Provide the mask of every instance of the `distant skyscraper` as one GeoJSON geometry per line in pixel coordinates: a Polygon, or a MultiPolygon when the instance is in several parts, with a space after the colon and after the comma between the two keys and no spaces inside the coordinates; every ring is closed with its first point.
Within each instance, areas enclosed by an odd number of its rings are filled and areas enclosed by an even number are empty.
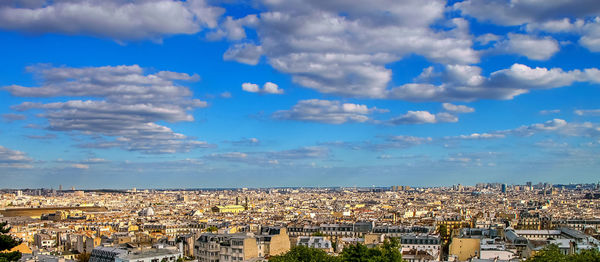
{"type": "Polygon", "coordinates": [[[59,185],[59,191],[62,191],[63,190],[62,185],[59,185]]]}
{"type": "Polygon", "coordinates": [[[507,185],[506,184],[502,184],[501,189],[502,193],[506,193],[507,189],[507,185]]]}

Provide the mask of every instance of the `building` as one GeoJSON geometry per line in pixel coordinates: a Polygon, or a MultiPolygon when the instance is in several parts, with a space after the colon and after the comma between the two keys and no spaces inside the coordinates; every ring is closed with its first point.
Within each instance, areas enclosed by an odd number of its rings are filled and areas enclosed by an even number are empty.
{"type": "Polygon", "coordinates": [[[409,262],[422,261],[439,261],[441,257],[441,239],[439,236],[429,235],[406,235],[401,237],[401,250],[403,259],[409,262]]]}
{"type": "Polygon", "coordinates": [[[111,247],[104,247],[100,246],[93,249],[90,256],[90,262],[166,262],[164,261],[173,262],[183,257],[182,252],[175,249],[164,248],[136,249],[130,249],[111,247]]]}
{"type": "Polygon", "coordinates": [[[458,261],[467,261],[472,258],[476,258],[479,257],[480,251],[480,244],[481,240],[479,238],[459,237],[453,237],[449,247],[449,257],[454,257],[458,261]]]}
{"type": "Polygon", "coordinates": [[[211,208],[212,212],[219,213],[238,213],[244,211],[246,208],[244,206],[238,205],[232,205],[220,206],[218,205],[211,208]]]}
{"type": "Polygon", "coordinates": [[[258,248],[256,240],[252,234],[229,234],[220,244],[220,253],[219,262],[240,261],[245,261],[254,258],[258,258],[258,248]]]}
{"type": "Polygon", "coordinates": [[[164,262],[174,262],[183,256],[181,251],[176,250],[172,249],[168,249],[160,248],[162,249],[155,248],[145,250],[139,250],[133,251],[123,254],[116,256],[114,262],[164,262]]]}
{"type": "Polygon", "coordinates": [[[258,248],[258,257],[267,257],[282,254],[290,250],[291,246],[290,240],[287,232],[286,228],[265,227],[261,229],[261,234],[256,236],[258,248]]]}
{"type": "Polygon", "coordinates": [[[315,248],[320,249],[327,252],[331,252],[333,251],[333,247],[331,241],[321,236],[300,236],[302,237],[298,237],[296,245],[300,246],[300,245],[312,248],[315,248]]]}
{"type": "Polygon", "coordinates": [[[104,247],[100,246],[93,249],[91,253],[89,262],[112,262],[116,261],[116,257],[123,254],[126,254],[128,251],[125,249],[113,247],[104,247]]]}

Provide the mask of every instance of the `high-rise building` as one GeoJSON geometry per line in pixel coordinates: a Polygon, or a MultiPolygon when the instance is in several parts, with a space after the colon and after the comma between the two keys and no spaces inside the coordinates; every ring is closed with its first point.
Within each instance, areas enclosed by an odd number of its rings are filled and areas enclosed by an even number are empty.
{"type": "Polygon", "coordinates": [[[507,189],[507,185],[506,184],[502,184],[501,189],[502,193],[506,193],[507,189]]]}

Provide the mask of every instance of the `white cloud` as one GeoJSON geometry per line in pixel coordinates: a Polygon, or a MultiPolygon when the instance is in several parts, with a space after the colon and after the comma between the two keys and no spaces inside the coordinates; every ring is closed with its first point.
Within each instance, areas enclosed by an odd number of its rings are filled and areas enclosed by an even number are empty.
{"type": "Polygon", "coordinates": [[[263,55],[263,51],[262,47],[249,43],[244,43],[240,44],[237,44],[230,47],[223,55],[223,59],[227,61],[235,61],[246,64],[251,65],[256,65],[260,61],[260,57],[263,55]]]}
{"type": "MultiPolygon", "coordinates": [[[[265,55],[269,64],[278,71],[291,74],[294,82],[320,92],[357,97],[383,98],[392,73],[386,66],[411,54],[423,55],[433,62],[465,64],[479,62],[479,54],[471,48],[472,40],[468,32],[468,24],[466,20],[458,18],[444,21],[445,0],[419,0],[401,1],[379,0],[366,3],[359,1],[335,1],[326,3],[311,0],[273,1],[264,0],[263,4],[267,10],[257,15],[258,19],[247,26],[257,31],[259,44],[235,43],[224,55],[225,60],[235,60],[249,64],[256,64],[261,54],[265,55]],[[435,29],[431,26],[440,20],[444,28],[435,29]]],[[[226,31],[227,24],[223,22],[221,30],[226,31]]]]}
{"type": "MultiPolygon", "coordinates": [[[[576,82],[600,83],[600,70],[593,68],[578,70],[564,71],[558,67],[549,69],[540,67],[532,68],[522,64],[513,64],[510,68],[501,70],[491,73],[489,77],[481,76],[481,68],[474,66],[459,66],[447,65],[444,72],[439,73],[431,72],[430,68],[425,69],[427,76],[439,76],[440,80],[444,80],[442,84],[438,85],[426,83],[410,83],[390,89],[387,98],[415,101],[471,101],[481,99],[496,99],[507,100],[535,89],[548,89],[568,86],[576,82]]],[[[425,77],[425,81],[432,82],[436,80],[425,77]]]]}
{"type": "Polygon", "coordinates": [[[581,109],[580,110],[576,110],[573,112],[577,115],[582,116],[600,116],[600,109],[581,109]]]}
{"type": "Polygon", "coordinates": [[[453,137],[456,138],[468,140],[487,139],[494,139],[499,138],[503,138],[506,136],[503,134],[499,134],[481,133],[473,133],[469,135],[461,135],[457,137],[453,137]]]}
{"type": "Polygon", "coordinates": [[[484,133],[473,133],[469,135],[450,136],[443,138],[447,140],[471,140],[494,139],[504,138],[508,136],[526,136],[524,137],[532,136],[543,133],[552,133],[565,136],[596,137],[600,137],[600,126],[597,124],[588,122],[580,123],[569,123],[562,119],[553,119],[540,123],[536,123],[528,125],[524,125],[517,128],[505,130],[501,130],[484,133]]]}
{"type": "Polygon", "coordinates": [[[83,164],[71,164],[70,166],[77,169],[89,169],[89,165],[83,164]]]}
{"type": "Polygon", "coordinates": [[[262,88],[263,93],[272,94],[282,94],[285,92],[281,89],[279,89],[277,84],[270,82],[266,82],[263,86],[263,90],[262,88]]]}
{"type": "Polygon", "coordinates": [[[40,77],[42,83],[41,87],[26,87],[15,85],[3,88],[15,96],[28,97],[49,97],[72,96],[99,98],[94,100],[69,100],[64,102],[42,103],[25,102],[11,108],[20,111],[39,109],[44,110],[39,116],[48,120],[47,129],[68,132],[74,131],[91,137],[108,136],[115,140],[107,140],[101,137],[95,141],[81,144],[82,147],[100,148],[119,147],[127,150],[140,151],[146,153],[167,153],[184,152],[195,148],[211,146],[205,142],[192,139],[175,132],[168,127],[155,123],[161,121],[171,122],[194,121],[193,116],[187,112],[199,107],[206,107],[207,103],[193,98],[190,88],[178,85],[173,81],[193,81],[199,78],[195,75],[164,71],[153,74],[145,74],[143,69],[136,65],[132,66],[115,66],[79,68],[36,66],[27,69],[40,77]]]}
{"type": "Polygon", "coordinates": [[[501,37],[497,35],[489,33],[478,36],[478,37],[475,38],[475,41],[482,45],[486,45],[493,42],[496,42],[501,39],[501,37]]]}
{"type": "Polygon", "coordinates": [[[508,33],[508,39],[497,43],[492,50],[496,52],[521,55],[533,60],[547,60],[559,51],[559,46],[557,41],[551,37],[548,36],[544,37],[536,37],[529,35],[508,33]]]}
{"type": "Polygon", "coordinates": [[[209,6],[204,0],[175,1],[171,0],[136,0],[132,1],[112,0],[89,0],[73,1],[65,0],[53,1],[49,0],[41,1],[35,5],[26,5],[24,0],[16,0],[14,4],[0,4],[0,28],[35,33],[58,33],[72,35],[87,35],[110,38],[119,41],[146,39],[160,40],[164,36],[175,34],[194,34],[207,27],[212,28],[216,26],[218,18],[225,12],[222,8],[209,6]]]}
{"type": "Polygon", "coordinates": [[[284,90],[283,89],[279,89],[279,87],[277,84],[270,82],[266,82],[263,86],[262,90],[257,84],[249,83],[243,83],[242,86],[242,90],[253,93],[270,94],[283,94],[284,90]]]}
{"type": "Polygon", "coordinates": [[[474,108],[463,105],[456,105],[448,103],[443,103],[442,105],[444,109],[450,112],[455,113],[471,113],[475,111],[475,109],[474,108]]]}
{"type": "Polygon", "coordinates": [[[289,110],[284,110],[273,113],[272,117],[281,120],[290,120],[316,122],[332,124],[340,124],[348,122],[365,122],[370,120],[368,115],[377,112],[383,112],[385,111],[375,108],[369,108],[365,105],[348,103],[343,103],[336,101],[313,99],[308,100],[301,100],[289,110]]]}
{"type": "Polygon", "coordinates": [[[551,20],[538,23],[530,23],[526,25],[526,30],[530,32],[535,31],[542,31],[554,33],[573,32],[578,30],[585,24],[584,20],[580,19],[573,21],[568,18],[562,18],[564,19],[551,20]]]}
{"type": "Polygon", "coordinates": [[[582,28],[582,36],[579,41],[579,45],[580,44],[588,49],[593,52],[600,52],[600,16],[597,16],[593,21],[585,24],[582,28]]]}
{"type": "Polygon", "coordinates": [[[558,1],[521,0],[517,1],[513,0],[508,1],[504,0],[467,0],[453,4],[453,8],[461,11],[463,15],[468,15],[476,18],[481,21],[489,21],[501,25],[512,26],[525,24],[535,22],[541,22],[554,21],[569,17],[582,18],[597,15],[600,11],[600,7],[596,0],[580,0],[558,1]]]}
{"type": "Polygon", "coordinates": [[[293,149],[277,151],[259,152],[230,152],[206,155],[205,158],[212,160],[243,163],[255,165],[277,165],[284,162],[289,163],[295,161],[299,161],[311,159],[324,159],[329,157],[330,150],[325,147],[313,146],[311,147],[302,147],[293,149]]]}
{"type": "Polygon", "coordinates": [[[234,141],[224,141],[230,143],[233,145],[238,146],[256,146],[260,144],[260,140],[257,138],[251,137],[253,138],[244,138],[240,140],[234,141]]]}
{"type": "Polygon", "coordinates": [[[33,160],[29,157],[23,152],[9,149],[0,145],[0,168],[32,168],[33,160]]]}
{"type": "Polygon", "coordinates": [[[242,90],[247,91],[245,92],[249,92],[256,93],[260,91],[260,90],[259,86],[257,84],[249,83],[243,83],[242,86],[242,90]]]}
{"type": "Polygon", "coordinates": [[[450,113],[443,112],[436,114],[432,114],[427,111],[408,111],[407,113],[398,117],[389,120],[389,123],[396,125],[413,124],[429,124],[447,122],[457,122],[458,118],[450,113]]]}
{"type": "Polygon", "coordinates": [[[5,121],[10,122],[21,120],[23,120],[27,119],[27,117],[26,115],[10,113],[6,113],[8,114],[2,114],[2,117],[5,121]]]}
{"type": "Polygon", "coordinates": [[[542,110],[541,109],[540,114],[545,115],[552,114],[556,114],[561,112],[562,111],[558,109],[555,109],[551,110],[542,110]]]}

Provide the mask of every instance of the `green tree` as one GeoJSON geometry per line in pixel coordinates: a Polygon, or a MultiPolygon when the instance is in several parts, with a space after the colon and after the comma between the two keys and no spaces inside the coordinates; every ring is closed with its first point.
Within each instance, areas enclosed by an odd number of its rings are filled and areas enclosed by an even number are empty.
{"type": "Polygon", "coordinates": [[[569,256],[569,260],[573,262],[600,262],[600,253],[597,249],[594,249],[590,250],[583,250],[579,253],[575,254],[569,256]]]}
{"type": "Polygon", "coordinates": [[[373,248],[369,248],[366,246],[359,243],[355,245],[351,245],[343,249],[341,256],[341,260],[345,262],[347,261],[354,262],[399,262],[403,261],[400,250],[399,251],[400,246],[397,239],[393,238],[389,240],[385,240],[383,244],[379,246],[373,248]]]}
{"type": "Polygon", "coordinates": [[[210,226],[207,228],[206,229],[207,232],[212,232],[210,233],[218,231],[218,228],[214,226],[210,226]]]}
{"type": "MultiPolygon", "coordinates": [[[[5,235],[10,231],[10,227],[7,227],[7,222],[2,222],[4,223],[0,223],[0,251],[10,250],[14,247],[19,245],[22,241],[15,239],[8,235],[5,235]]],[[[12,252],[0,253],[0,262],[13,261],[17,261],[21,258],[22,254],[18,251],[12,252]]]]}
{"type": "Polygon", "coordinates": [[[341,262],[338,257],[333,256],[328,254],[324,251],[319,249],[306,247],[306,246],[299,245],[291,249],[284,254],[271,257],[268,261],[275,262],[336,262],[341,262]]]}
{"type": "Polygon", "coordinates": [[[569,255],[565,255],[561,253],[559,248],[555,245],[552,244],[547,246],[543,249],[538,252],[532,257],[527,260],[527,262],[600,262],[600,252],[597,250],[582,250],[581,252],[569,255]]]}

